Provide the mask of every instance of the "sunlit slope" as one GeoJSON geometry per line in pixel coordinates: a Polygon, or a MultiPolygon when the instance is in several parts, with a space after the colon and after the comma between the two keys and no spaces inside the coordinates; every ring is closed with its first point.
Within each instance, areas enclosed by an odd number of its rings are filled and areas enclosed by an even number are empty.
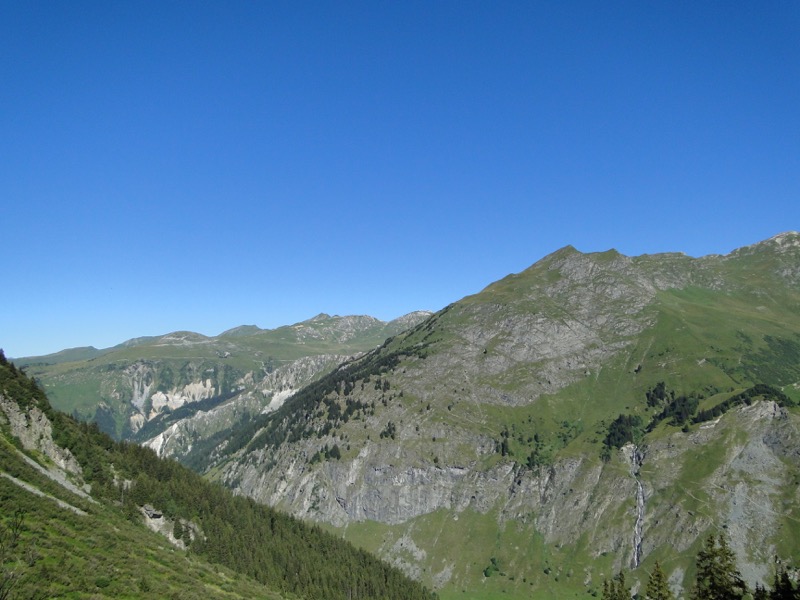
{"type": "Polygon", "coordinates": [[[618,569],[632,569],[638,579],[659,559],[678,587],[688,585],[697,545],[705,532],[723,527],[735,533],[733,544],[750,583],[768,580],[770,552],[788,559],[798,555],[797,437],[800,370],[800,236],[791,232],[727,255],[692,258],[679,254],[627,257],[613,251],[587,255],[568,247],[448,307],[364,357],[347,364],[294,395],[280,410],[248,423],[215,448],[199,448],[193,463],[243,494],[341,529],[346,537],[375,550],[446,595],[491,598],[504,592],[519,598],[535,593],[561,598],[594,591],[618,569]]]}
{"type": "Polygon", "coordinates": [[[129,443],[115,442],[92,425],[78,422],[52,409],[39,385],[0,355],[0,590],[4,598],[10,589],[15,597],[82,597],[280,598],[315,598],[432,599],[427,591],[378,559],[338,538],[208,482],[177,463],[158,458],[152,451],[129,443]]]}

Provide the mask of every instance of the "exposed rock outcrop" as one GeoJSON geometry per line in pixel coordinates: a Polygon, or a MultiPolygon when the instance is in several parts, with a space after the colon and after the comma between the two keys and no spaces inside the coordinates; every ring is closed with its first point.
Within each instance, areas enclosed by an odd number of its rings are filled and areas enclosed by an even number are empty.
{"type": "Polygon", "coordinates": [[[27,410],[22,410],[16,402],[7,399],[0,393],[0,407],[8,421],[12,435],[18,438],[26,450],[35,450],[46,456],[60,469],[77,476],[82,475],[82,469],[70,451],[55,444],[52,437],[52,425],[48,417],[37,407],[32,407],[27,410]]]}

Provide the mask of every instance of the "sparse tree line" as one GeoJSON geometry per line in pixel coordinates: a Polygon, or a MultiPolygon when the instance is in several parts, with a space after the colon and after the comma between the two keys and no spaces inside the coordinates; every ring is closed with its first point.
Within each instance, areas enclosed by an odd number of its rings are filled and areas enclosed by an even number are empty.
{"type": "Polygon", "coordinates": [[[760,383],[732,396],[710,408],[698,411],[699,402],[706,397],[703,392],[694,392],[687,395],[676,395],[674,390],[667,390],[664,382],[659,382],[645,394],[648,407],[662,409],[645,425],[641,417],[637,415],[621,414],[608,425],[601,452],[601,456],[605,461],[610,459],[612,449],[618,449],[628,443],[635,443],[641,436],[654,430],[659,423],[668,419],[671,426],[682,427],[683,431],[688,431],[689,425],[709,421],[722,415],[735,406],[744,405],[750,406],[756,397],[775,401],[780,407],[795,406],[795,402],[780,390],[772,386],[760,383]]]}
{"type": "Polygon", "coordinates": [[[370,381],[372,376],[377,376],[376,384],[385,394],[390,388],[389,382],[380,376],[397,366],[403,356],[416,355],[421,357],[422,347],[413,350],[387,351],[386,346],[391,338],[380,347],[357,359],[344,364],[338,369],[303,387],[276,411],[258,416],[240,424],[234,429],[225,430],[198,443],[191,464],[203,463],[202,457],[218,451],[228,457],[243,449],[248,453],[262,449],[274,449],[284,443],[290,443],[316,436],[321,433],[313,428],[314,418],[323,407],[327,414],[324,433],[329,433],[337,426],[358,414],[373,414],[375,407],[349,398],[359,381],[363,384],[370,381]],[[339,393],[346,399],[344,411],[329,395],[339,393]],[[224,448],[219,448],[224,440],[224,448]]]}
{"type": "MultiPolygon", "coordinates": [[[[694,584],[689,593],[689,600],[800,600],[800,587],[792,579],[788,571],[779,565],[776,569],[772,587],[765,587],[757,584],[754,590],[750,590],[736,567],[736,558],[724,534],[707,536],[696,558],[696,575],[694,584]]],[[[644,591],[632,596],[630,587],[626,582],[624,573],[620,572],[610,580],[604,580],[602,595],[603,600],[629,600],[633,597],[639,600],[678,600],[670,588],[667,577],[657,561],[650,573],[644,591]]]]}
{"type": "Polygon", "coordinates": [[[558,428],[550,435],[546,435],[537,431],[532,431],[536,426],[533,418],[529,416],[526,423],[511,423],[511,427],[504,425],[499,438],[494,440],[495,446],[495,452],[504,457],[520,457],[513,460],[521,467],[533,470],[551,466],[558,450],[564,448],[583,431],[583,425],[578,421],[563,420],[558,424],[558,428]]]}

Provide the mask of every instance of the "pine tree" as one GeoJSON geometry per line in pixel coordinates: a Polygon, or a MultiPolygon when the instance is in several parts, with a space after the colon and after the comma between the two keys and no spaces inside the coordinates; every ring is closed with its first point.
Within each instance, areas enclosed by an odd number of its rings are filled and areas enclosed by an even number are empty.
{"type": "Polygon", "coordinates": [[[757,583],[753,594],[753,600],[770,600],[769,594],[766,589],[767,588],[762,587],[759,583],[757,583]]]}
{"type": "Polygon", "coordinates": [[[176,540],[180,540],[183,536],[184,530],[180,520],[177,516],[174,521],[173,528],[173,535],[176,540]]]}
{"type": "Polygon", "coordinates": [[[668,585],[667,578],[659,563],[656,561],[654,568],[649,577],[645,593],[646,600],[675,600],[668,585]]]}
{"type": "Polygon", "coordinates": [[[190,527],[188,523],[183,523],[182,536],[185,546],[189,546],[193,540],[192,539],[192,535],[190,527]]]}
{"type": "Polygon", "coordinates": [[[773,589],[769,596],[769,600],[795,600],[800,597],[800,590],[795,590],[794,586],[787,572],[780,567],[776,570],[773,589]]]}
{"type": "Polygon", "coordinates": [[[692,600],[741,600],[747,592],[747,587],[736,567],[734,553],[730,548],[724,534],[718,536],[710,535],[705,541],[703,547],[698,554],[696,561],[697,570],[696,583],[691,595],[692,600]]]}
{"type": "Polygon", "coordinates": [[[603,600],[631,600],[631,595],[630,591],[627,587],[625,581],[624,573],[620,572],[610,581],[604,579],[603,588],[603,600]]]}

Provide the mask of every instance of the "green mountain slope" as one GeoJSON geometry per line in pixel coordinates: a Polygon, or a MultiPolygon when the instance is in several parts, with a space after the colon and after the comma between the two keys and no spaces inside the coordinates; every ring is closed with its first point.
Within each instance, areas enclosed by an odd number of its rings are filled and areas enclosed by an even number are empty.
{"type": "Polygon", "coordinates": [[[800,502],[796,484],[800,479],[800,414],[796,406],[800,391],[800,234],[788,233],[727,255],[692,258],[679,254],[627,257],[614,251],[585,255],[569,247],[448,307],[361,358],[345,364],[295,394],[278,410],[249,421],[215,446],[197,446],[187,460],[240,493],[340,529],[347,538],[368,547],[448,597],[570,597],[599,591],[603,579],[628,568],[639,583],[658,559],[676,590],[687,589],[699,545],[706,532],[727,529],[741,570],[751,585],[771,578],[770,560],[793,561],[800,553],[800,502]]]}
{"type": "Polygon", "coordinates": [[[115,442],[92,425],[82,424],[52,409],[38,385],[0,355],[0,597],[9,597],[122,598],[156,597],[161,598],[432,598],[428,592],[387,565],[331,535],[222,489],[175,463],[158,458],[152,451],[132,444],[115,442]]]}
{"type": "MultiPolygon", "coordinates": [[[[367,316],[337,316],[321,315],[300,323],[271,330],[263,330],[253,326],[238,327],[212,338],[191,332],[175,332],[162,336],[136,338],[109,349],[77,348],[46,356],[17,359],[17,363],[42,383],[55,407],[80,419],[96,421],[104,431],[119,439],[131,439],[146,423],[161,418],[162,427],[149,426],[150,436],[155,435],[176,420],[167,418],[175,410],[186,407],[183,417],[202,409],[207,410],[244,393],[249,395],[248,409],[257,412],[270,403],[272,390],[263,393],[263,381],[275,371],[305,357],[326,356],[344,357],[372,349],[389,337],[422,320],[429,314],[420,311],[386,323],[367,316]],[[190,406],[203,401],[203,407],[190,406]]],[[[308,373],[312,379],[318,373],[308,373]]]]}

